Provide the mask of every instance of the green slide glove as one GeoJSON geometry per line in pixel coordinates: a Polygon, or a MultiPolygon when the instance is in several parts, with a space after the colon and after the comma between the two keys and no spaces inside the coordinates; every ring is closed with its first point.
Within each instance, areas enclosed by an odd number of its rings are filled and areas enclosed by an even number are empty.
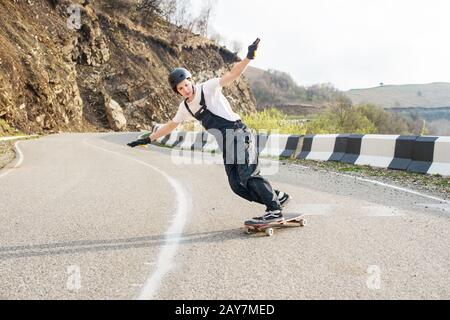
{"type": "Polygon", "coordinates": [[[248,52],[247,57],[248,59],[253,60],[256,56],[256,51],[258,48],[260,40],[258,37],[248,48],[248,52]]]}
{"type": "Polygon", "coordinates": [[[140,145],[150,144],[151,142],[150,138],[145,138],[143,139],[139,139],[135,141],[131,142],[127,144],[128,146],[133,148],[140,145]]]}

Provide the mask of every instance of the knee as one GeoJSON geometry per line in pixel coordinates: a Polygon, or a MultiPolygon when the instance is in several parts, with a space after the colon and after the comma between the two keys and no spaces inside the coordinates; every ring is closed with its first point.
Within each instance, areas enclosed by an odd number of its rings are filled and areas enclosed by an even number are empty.
{"type": "Polygon", "coordinates": [[[248,177],[247,176],[244,180],[243,178],[243,183],[245,182],[246,187],[247,185],[251,187],[256,185],[259,184],[262,179],[260,176],[252,176],[248,177]]]}
{"type": "Polygon", "coordinates": [[[240,188],[242,188],[242,186],[241,186],[239,181],[233,179],[229,179],[229,184],[233,192],[239,195],[240,193],[240,188]]]}

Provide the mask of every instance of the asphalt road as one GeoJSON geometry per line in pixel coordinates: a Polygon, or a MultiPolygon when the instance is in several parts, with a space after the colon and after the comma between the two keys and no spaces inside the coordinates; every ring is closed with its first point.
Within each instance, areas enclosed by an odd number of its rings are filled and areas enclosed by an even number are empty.
{"type": "Polygon", "coordinates": [[[138,133],[123,134],[61,134],[18,143],[19,156],[0,173],[0,299],[450,299],[450,201],[412,193],[341,175],[316,171],[301,166],[264,161],[264,170],[273,186],[292,195],[294,199],[288,206],[287,212],[300,211],[308,217],[307,227],[278,230],[273,237],[246,235],[241,228],[244,220],[263,213],[262,205],[247,202],[234,195],[228,185],[223,165],[212,163],[212,156],[196,153],[195,158],[184,157],[170,149],[153,146],[131,149],[124,144],[136,138],[138,133]]]}

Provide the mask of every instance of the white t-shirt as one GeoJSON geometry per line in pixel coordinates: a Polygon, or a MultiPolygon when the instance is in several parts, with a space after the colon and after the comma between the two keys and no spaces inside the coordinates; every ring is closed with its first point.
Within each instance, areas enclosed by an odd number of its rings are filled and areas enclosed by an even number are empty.
{"type": "MultiPolygon", "coordinates": [[[[240,116],[233,111],[228,101],[222,92],[222,88],[220,85],[220,78],[213,78],[203,83],[195,85],[195,96],[192,102],[187,103],[193,114],[194,114],[201,108],[200,104],[201,96],[202,85],[207,109],[214,114],[230,121],[234,121],[241,120],[240,116]]],[[[185,121],[194,119],[185,106],[183,100],[180,104],[177,112],[173,120],[176,123],[180,123],[185,121]]]]}

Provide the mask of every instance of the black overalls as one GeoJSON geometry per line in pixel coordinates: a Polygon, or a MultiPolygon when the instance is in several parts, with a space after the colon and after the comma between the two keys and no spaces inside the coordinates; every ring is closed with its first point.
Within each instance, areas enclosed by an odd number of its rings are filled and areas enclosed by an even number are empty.
{"type": "Polygon", "coordinates": [[[266,210],[276,210],[281,209],[277,194],[279,190],[273,190],[269,182],[260,175],[260,170],[258,164],[258,153],[256,149],[253,137],[246,125],[240,120],[234,121],[230,121],[214,114],[207,108],[202,87],[201,94],[200,109],[194,115],[187,104],[187,98],[184,102],[186,108],[193,117],[200,121],[202,125],[210,134],[214,135],[223,154],[224,163],[226,172],[231,189],[238,195],[250,201],[254,201],[266,205],[266,210]]]}

